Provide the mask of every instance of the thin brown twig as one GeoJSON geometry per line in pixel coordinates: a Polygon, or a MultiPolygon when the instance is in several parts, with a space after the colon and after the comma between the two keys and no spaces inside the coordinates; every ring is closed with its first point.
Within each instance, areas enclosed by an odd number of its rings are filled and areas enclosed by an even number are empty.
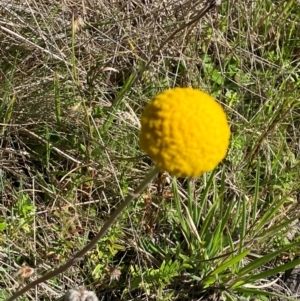
{"type": "Polygon", "coordinates": [[[130,204],[132,200],[139,196],[145,189],[151,180],[158,174],[159,170],[155,167],[149,172],[145,178],[135,190],[133,193],[128,194],[126,198],[112,214],[99,231],[96,235],[84,248],[79,251],[68,261],[65,264],[41,277],[30,283],[23,288],[12,295],[7,301],[12,301],[16,299],[29,290],[33,288],[37,285],[46,281],[62,273],[82,259],[86,253],[92,249],[97,243],[106,233],[126,207],[130,204]]]}
{"type": "Polygon", "coordinates": [[[118,96],[118,97],[111,107],[112,108],[117,107],[119,102],[134,83],[141,77],[144,72],[150,65],[155,58],[160,52],[167,44],[170,41],[180,32],[196,23],[212,9],[218,5],[220,5],[219,0],[207,0],[206,4],[205,5],[195,16],[192,20],[182,25],[176,30],[173,32],[165,39],[151,56],[147,63],[137,72],[132,80],[128,85],[127,89],[124,89],[123,93],[121,92],[118,96]]]}

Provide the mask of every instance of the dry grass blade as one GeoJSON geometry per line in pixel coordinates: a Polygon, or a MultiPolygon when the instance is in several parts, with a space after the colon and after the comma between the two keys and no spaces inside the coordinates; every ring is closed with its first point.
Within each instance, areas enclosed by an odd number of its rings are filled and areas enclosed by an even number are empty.
{"type": "Polygon", "coordinates": [[[83,259],[84,255],[94,247],[101,238],[105,235],[109,228],[113,225],[116,220],[124,210],[131,202],[134,199],[140,196],[140,195],[155,176],[158,174],[159,170],[154,167],[148,174],[145,178],[135,190],[134,193],[130,193],[114,212],[110,216],[101,229],[89,243],[82,249],[78,252],[68,261],[64,264],[58,268],[52,271],[32,282],[23,288],[12,295],[7,301],[13,301],[26,292],[37,285],[46,281],[64,272],[73,265],[79,261],[83,259]]]}
{"type": "Polygon", "coordinates": [[[65,59],[60,57],[57,55],[51,52],[46,49],[43,48],[36,44],[25,38],[13,31],[1,25],[0,24],[0,29],[5,32],[6,32],[12,36],[14,40],[16,38],[27,44],[28,44],[39,50],[46,53],[47,54],[60,61],[65,62],[65,59]]]}

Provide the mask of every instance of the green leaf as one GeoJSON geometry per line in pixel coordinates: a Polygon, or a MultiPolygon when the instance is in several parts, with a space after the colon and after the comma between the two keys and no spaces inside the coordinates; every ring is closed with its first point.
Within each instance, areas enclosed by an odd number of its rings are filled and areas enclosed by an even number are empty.
{"type": "Polygon", "coordinates": [[[9,294],[6,290],[2,289],[0,291],[0,301],[4,301],[9,298],[10,295],[9,294]]]}
{"type": "Polygon", "coordinates": [[[247,274],[264,265],[277,256],[286,250],[287,250],[295,246],[299,245],[298,241],[297,243],[296,241],[295,243],[287,245],[279,250],[267,255],[264,255],[263,257],[256,259],[244,267],[239,270],[238,277],[240,278],[247,274]]]}
{"type": "Polygon", "coordinates": [[[7,226],[5,222],[0,222],[0,231],[2,231],[6,230],[6,228],[7,226]]]}
{"type": "Polygon", "coordinates": [[[241,253],[235,256],[227,261],[226,261],[220,266],[211,273],[211,275],[215,275],[220,273],[227,269],[228,268],[232,266],[236,263],[239,262],[245,257],[249,254],[250,250],[246,250],[241,253]]]}
{"type": "Polygon", "coordinates": [[[261,273],[247,278],[247,280],[252,282],[261,279],[265,279],[276,274],[281,272],[285,272],[287,270],[292,269],[296,266],[300,264],[300,259],[297,259],[290,262],[272,269],[270,269],[266,271],[261,273]]]}

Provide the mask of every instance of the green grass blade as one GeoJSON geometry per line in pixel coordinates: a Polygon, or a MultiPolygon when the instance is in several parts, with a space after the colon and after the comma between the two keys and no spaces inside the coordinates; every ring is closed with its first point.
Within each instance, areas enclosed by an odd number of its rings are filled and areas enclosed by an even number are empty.
{"type": "Polygon", "coordinates": [[[254,200],[252,208],[252,223],[254,226],[257,216],[257,210],[259,194],[260,182],[260,161],[258,160],[256,168],[256,176],[255,185],[254,200]]]}
{"type": "Polygon", "coordinates": [[[250,250],[246,250],[241,253],[237,255],[233,256],[233,257],[226,261],[217,268],[210,274],[212,275],[216,275],[235,265],[235,264],[239,262],[244,258],[250,253],[250,250]]]}
{"type": "Polygon", "coordinates": [[[257,289],[247,288],[237,288],[236,287],[235,292],[237,292],[249,295],[255,297],[253,296],[257,296],[261,295],[271,297],[269,296],[278,297],[282,299],[280,300],[298,301],[298,299],[297,299],[276,293],[271,292],[257,289]]]}
{"type": "MultiPolygon", "coordinates": [[[[205,188],[202,194],[199,206],[198,216],[196,222],[195,220],[195,225],[198,229],[199,228],[201,221],[202,214],[205,212],[206,205],[208,194],[209,192],[215,176],[215,171],[216,170],[212,171],[206,184],[205,183],[205,188]]],[[[207,175],[202,176],[205,178],[206,176],[207,175]]]]}
{"type": "Polygon", "coordinates": [[[260,258],[258,258],[248,264],[244,267],[240,269],[238,275],[240,278],[254,271],[258,268],[265,265],[265,264],[269,262],[273,259],[279,255],[283,252],[292,248],[293,247],[297,246],[300,244],[297,242],[292,244],[291,244],[284,246],[286,247],[281,248],[278,250],[271,253],[272,254],[265,255],[260,258]]]}
{"type": "Polygon", "coordinates": [[[267,270],[267,271],[251,276],[246,279],[247,282],[253,282],[262,279],[267,279],[267,278],[275,275],[278,273],[284,272],[293,268],[300,264],[300,259],[296,259],[283,265],[281,265],[275,268],[267,270]]]}
{"type": "Polygon", "coordinates": [[[58,73],[55,73],[54,78],[54,91],[55,107],[56,119],[58,126],[61,126],[61,119],[62,121],[61,112],[61,108],[60,95],[60,91],[59,80],[57,74],[58,73]]]}

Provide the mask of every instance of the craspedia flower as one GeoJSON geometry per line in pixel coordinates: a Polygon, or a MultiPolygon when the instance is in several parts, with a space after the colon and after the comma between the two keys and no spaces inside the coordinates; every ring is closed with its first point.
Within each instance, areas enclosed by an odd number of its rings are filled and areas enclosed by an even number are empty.
{"type": "Polygon", "coordinates": [[[198,176],[215,168],[225,156],[229,145],[230,131],[225,112],[219,103],[218,103],[208,94],[199,90],[190,88],[177,88],[168,90],[158,95],[146,105],[141,120],[141,129],[139,137],[140,146],[150,157],[159,169],[168,171],[172,175],[180,177],[189,176],[198,176]]]}

